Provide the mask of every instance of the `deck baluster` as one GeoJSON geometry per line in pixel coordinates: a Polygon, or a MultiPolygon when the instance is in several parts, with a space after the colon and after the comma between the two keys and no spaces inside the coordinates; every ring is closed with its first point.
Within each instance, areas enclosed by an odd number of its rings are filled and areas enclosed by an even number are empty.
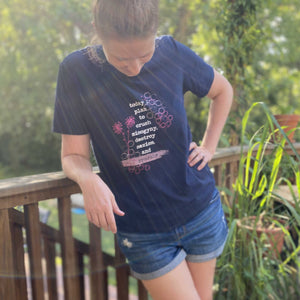
{"type": "Polygon", "coordinates": [[[43,281],[42,260],[41,235],[41,231],[40,226],[38,204],[34,202],[33,204],[25,205],[24,208],[25,223],[27,244],[28,248],[29,261],[30,265],[30,274],[32,290],[32,300],[44,300],[44,285],[43,281]]]}
{"type": "Polygon", "coordinates": [[[115,266],[116,272],[117,286],[117,290],[118,300],[129,300],[129,276],[128,267],[126,264],[126,259],[119,247],[115,236],[115,266]]]}
{"type": "Polygon", "coordinates": [[[223,182],[222,181],[223,177],[222,179],[222,165],[218,165],[220,166],[214,166],[214,178],[217,186],[222,186],[223,182]]]}
{"type": "Polygon", "coordinates": [[[77,258],[78,264],[79,276],[80,292],[81,294],[80,299],[85,299],[85,283],[84,278],[85,274],[84,269],[84,256],[80,251],[78,252],[77,250],[77,258]]]}
{"type": "Polygon", "coordinates": [[[49,299],[50,300],[58,300],[57,287],[57,283],[56,264],[55,259],[56,257],[55,242],[51,240],[46,237],[44,237],[44,254],[46,262],[47,284],[49,299]]]}
{"type": "Polygon", "coordinates": [[[24,242],[23,235],[22,226],[19,225],[15,223],[13,223],[12,227],[13,245],[14,268],[15,274],[14,273],[17,288],[16,289],[16,299],[22,299],[27,300],[27,296],[26,275],[25,271],[24,254],[24,242]]]}
{"type": "Polygon", "coordinates": [[[107,277],[107,272],[106,268],[104,264],[102,249],[101,236],[101,229],[97,227],[91,223],[89,223],[90,247],[90,280],[91,300],[108,300],[107,277]]]}
{"type": "Polygon", "coordinates": [[[12,232],[11,223],[9,219],[9,209],[4,209],[0,211],[0,248],[1,253],[0,258],[0,299],[16,299],[16,283],[14,275],[15,271],[14,270],[14,263],[12,237],[13,237],[12,232]]]}
{"type": "Polygon", "coordinates": [[[60,238],[62,250],[63,272],[64,286],[64,290],[65,300],[84,300],[81,298],[82,294],[80,280],[80,274],[78,266],[78,258],[76,254],[74,240],[72,233],[71,205],[70,197],[63,197],[58,199],[59,224],[60,226],[60,238]]]}

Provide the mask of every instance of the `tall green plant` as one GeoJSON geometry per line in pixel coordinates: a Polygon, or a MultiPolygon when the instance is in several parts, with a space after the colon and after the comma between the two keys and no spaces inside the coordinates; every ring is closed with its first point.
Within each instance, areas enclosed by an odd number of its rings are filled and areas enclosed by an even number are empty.
{"type": "MultiPolygon", "coordinates": [[[[300,192],[300,171],[299,164],[295,161],[291,159],[290,162],[291,162],[290,166],[293,170],[295,174],[295,179],[297,194],[295,193],[292,185],[290,181],[285,179],[286,178],[281,178],[287,185],[294,204],[293,206],[290,201],[288,201],[283,197],[275,192],[275,196],[281,199],[281,200],[289,210],[294,221],[293,232],[297,239],[300,235],[300,202],[299,198],[300,192]]],[[[300,260],[296,258],[300,256],[300,245],[295,246],[293,242],[290,241],[292,251],[290,255],[286,257],[286,259],[279,265],[279,269],[281,273],[285,270],[287,265],[292,261],[296,261],[296,266],[299,271],[300,265],[300,260]]]]}
{"type": "Polygon", "coordinates": [[[284,146],[287,140],[299,164],[300,158],[296,150],[264,102],[257,102],[252,105],[245,115],[242,121],[241,144],[241,152],[238,175],[235,185],[234,205],[236,205],[239,217],[254,214],[266,209],[269,213],[273,209],[271,200],[272,198],[274,189],[278,180],[278,174],[281,167],[281,161],[284,154],[284,146]],[[256,106],[260,106],[264,111],[266,118],[265,125],[254,134],[250,140],[248,147],[248,151],[244,154],[245,147],[244,142],[248,122],[251,113],[256,106]],[[266,151],[268,147],[273,147],[273,154],[271,170],[269,178],[264,174],[266,151]],[[283,137],[279,143],[270,144],[270,140],[277,130],[274,129],[274,124],[279,128],[278,130],[282,133],[283,137]]]}
{"type": "MultiPolygon", "coordinates": [[[[278,125],[265,103],[254,103],[246,113],[242,121],[241,142],[245,141],[247,134],[247,126],[254,108],[260,108],[265,112],[266,122],[264,127],[258,129],[251,138],[246,153],[244,144],[241,145],[241,151],[238,177],[234,187],[234,199],[231,207],[227,208],[228,213],[229,231],[228,239],[223,253],[218,262],[216,280],[218,284],[214,299],[220,300],[227,299],[252,300],[275,299],[288,299],[295,300],[300,298],[300,290],[295,266],[300,265],[299,257],[300,247],[295,244],[290,232],[277,222],[277,225],[281,226],[289,246],[285,251],[285,256],[276,256],[270,251],[266,252],[267,247],[264,242],[264,236],[258,236],[254,230],[251,234],[237,228],[238,219],[254,214],[258,215],[268,210],[269,216],[276,214],[273,208],[273,198],[276,194],[275,189],[276,184],[287,179],[277,178],[281,168],[281,162],[284,152],[285,141],[287,140],[296,159],[289,162],[294,171],[298,188],[300,191],[300,173],[299,168],[300,158],[298,153],[281,128],[278,129],[284,137],[279,144],[272,145],[274,155],[271,176],[264,175],[265,159],[267,152],[267,148],[270,144],[270,139],[276,130],[274,125],[278,125]]],[[[294,228],[299,235],[300,217],[299,202],[293,207],[283,199],[290,218],[290,228],[294,228]]]]}

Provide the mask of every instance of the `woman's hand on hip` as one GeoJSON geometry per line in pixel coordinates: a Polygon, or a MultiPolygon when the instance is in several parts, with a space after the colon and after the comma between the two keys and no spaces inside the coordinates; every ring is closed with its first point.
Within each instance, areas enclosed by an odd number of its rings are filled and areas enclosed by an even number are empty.
{"type": "Polygon", "coordinates": [[[213,155],[209,150],[202,146],[198,146],[195,142],[192,142],[190,145],[190,149],[189,147],[190,153],[188,159],[188,163],[190,167],[192,167],[201,161],[200,165],[197,168],[198,172],[199,171],[204,168],[207,163],[212,160],[213,155]]]}

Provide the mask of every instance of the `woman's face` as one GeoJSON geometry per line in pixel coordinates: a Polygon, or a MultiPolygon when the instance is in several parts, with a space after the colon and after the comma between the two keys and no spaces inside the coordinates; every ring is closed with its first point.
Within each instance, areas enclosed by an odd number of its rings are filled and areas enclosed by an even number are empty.
{"type": "Polygon", "coordinates": [[[102,42],[103,48],[104,53],[108,62],[112,65],[118,70],[124,74],[131,77],[133,76],[137,76],[140,72],[145,63],[147,63],[152,57],[154,53],[155,47],[155,38],[156,37],[152,36],[144,39],[135,39],[137,38],[127,40],[123,39],[108,39],[102,42]]]}

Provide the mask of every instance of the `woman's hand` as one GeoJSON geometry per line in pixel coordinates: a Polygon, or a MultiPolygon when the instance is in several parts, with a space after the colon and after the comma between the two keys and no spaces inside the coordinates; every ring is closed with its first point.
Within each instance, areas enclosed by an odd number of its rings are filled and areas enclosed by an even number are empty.
{"type": "Polygon", "coordinates": [[[199,171],[204,168],[207,163],[212,160],[213,155],[209,150],[202,146],[198,146],[195,142],[192,142],[189,149],[191,152],[188,158],[188,164],[192,167],[202,160],[202,161],[198,167],[197,168],[198,172],[199,171]]]}
{"type": "Polygon", "coordinates": [[[123,217],[124,212],[119,209],[114,196],[110,189],[98,175],[94,173],[90,161],[90,137],[87,133],[86,135],[62,135],[62,149],[61,154],[62,166],[66,176],[78,183],[81,189],[83,196],[85,209],[88,220],[97,226],[116,234],[117,230],[114,213],[123,217]]]}
{"type": "Polygon", "coordinates": [[[102,228],[107,231],[117,232],[117,228],[115,220],[114,213],[122,217],[125,213],[121,211],[116,202],[114,195],[105,183],[101,179],[97,174],[91,173],[91,175],[82,182],[81,181],[80,185],[83,195],[84,201],[84,205],[87,217],[89,221],[97,226],[102,228]]]}

